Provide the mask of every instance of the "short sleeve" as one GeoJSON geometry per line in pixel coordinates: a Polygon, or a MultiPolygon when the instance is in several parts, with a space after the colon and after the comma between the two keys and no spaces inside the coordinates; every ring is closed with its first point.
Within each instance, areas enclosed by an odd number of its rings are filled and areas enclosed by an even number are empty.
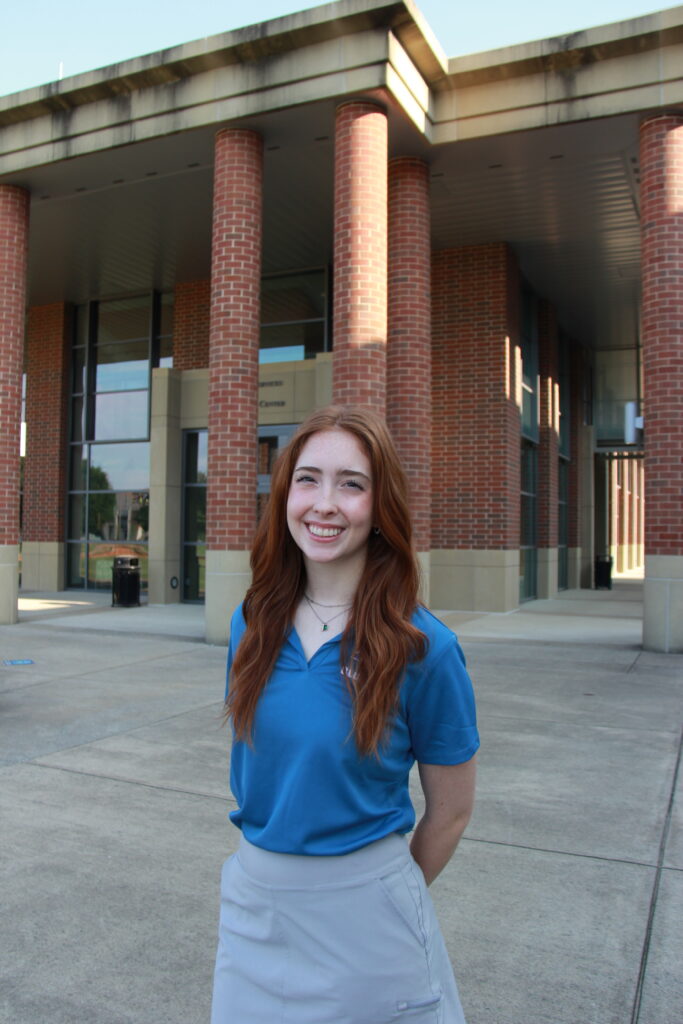
{"type": "Polygon", "coordinates": [[[411,669],[409,684],[406,694],[406,715],[413,752],[418,763],[452,765],[466,762],[476,753],[479,743],[473,687],[465,666],[465,658],[454,634],[443,650],[433,660],[428,653],[424,661],[411,669]]]}

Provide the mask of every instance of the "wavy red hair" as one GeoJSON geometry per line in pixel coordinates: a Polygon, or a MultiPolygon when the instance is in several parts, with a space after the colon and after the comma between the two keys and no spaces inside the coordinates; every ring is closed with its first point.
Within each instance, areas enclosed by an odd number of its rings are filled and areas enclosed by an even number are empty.
{"type": "Polygon", "coordinates": [[[243,605],[246,629],[234,657],[226,708],[238,738],[250,741],[257,704],[306,587],[306,574],[303,556],[288,531],[286,512],[289,488],[300,452],[310,436],[325,430],[342,429],[357,438],[371,464],[373,491],[373,521],[380,530],[369,535],[366,562],[342,640],[341,657],[345,680],[353,699],[353,734],[361,754],[377,753],[396,707],[401,678],[409,661],[424,657],[426,638],[409,620],[418,603],[419,567],[413,546],[406,477],[384,420],[366,408],[330,406],[312,413],[301,425],[276,462],[272,476],[270,496],[255,535],[251,556],[252,580],[243,605]]]}

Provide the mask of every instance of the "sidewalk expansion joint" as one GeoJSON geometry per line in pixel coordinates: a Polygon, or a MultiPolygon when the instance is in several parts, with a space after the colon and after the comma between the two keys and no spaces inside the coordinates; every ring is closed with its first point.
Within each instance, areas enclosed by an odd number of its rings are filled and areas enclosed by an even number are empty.
{"type": "Polygon", "coordinates": [[[583,860],[596,861],[612,864],[625,865],[643,868],[651,871],[656,870],[657,865],[653,862],[608,855],[604,854],[565,850],[557,848],[538,847],[526,844],[464,835],[461,843],[474,843],[493,846],[506,847],[511,849],[522,850],[555,856],[560,856],[583,860]]]}
{"type": "Polygon", "coordinates": [[[664,869],[663,865],[671,823],[683,748],[683,728],[680,735],[676,762],[673,774],[667,810],[661,836],[656,870],[645,933],[631,1019],[631,1024],[638,1024],[642,999],[644,982],[652,937],[653,927],[662,875],[664,869]]]}
{"type": "Polygon", "coordinates": [[[67,766],[55,765],[35,759],[24,763],[28,767],[34,766],[43,769],[119,783],[165,792],[198,797],[236,806],[236,802],[232,799],[208,792],[180,787],[147,782],[135,778],[66,767],[67,766]]]}

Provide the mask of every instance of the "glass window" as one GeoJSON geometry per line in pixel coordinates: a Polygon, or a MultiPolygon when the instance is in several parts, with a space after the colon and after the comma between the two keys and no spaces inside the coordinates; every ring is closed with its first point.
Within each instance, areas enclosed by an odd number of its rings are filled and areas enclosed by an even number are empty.
{"type": "Polygon", "coordinates": [[[568,550],[569,528],[568,518],[569,504],[569,464],[566,459],[560,457],[558,471],[558,589],[563,590],[568,588],[568,550]]]}
{"type": "Polygon", "coordinates": [[[149,442],[134,442],[131,443],[92,445],[90,449],[90,490],[148,490],[150,477],[149,456],[149,442]]]}
{"type": "Polygon", "coordinates": [[[206,487],[188,487],[185,496],[185,513],[184,517],[185,529],[184,541],[194,543],[206,541],[206,487]]]}
{"type": "Polygon", "coordinates": [[[206,430],[187,432],[186,437],[185,468],[185,483],[206,483],[207,477],[208,449],[208,434],[206,430]]]}
{"type": "Polygon", "coordinates": [[[114,545],[110,543],[100,544],[96,543],[88,545],[88,575],[87,582],[88,588],[110,590],[112,585],[112,574],[114,558],[122,556],[138,557],[141,583],[141,589],[146,589],[148,580],[148,558],[147,547],[143,545],[120,543],[114,545]]]}
{"type": "Polygon", "coordinates": [[[538,458],[537,447],[524,441],[521,452],[520,541],[520,602],[535,598],[537,591],[537,462],[538,458]]]}
{"type": "Polygon", "coordinates": [[[144,542],[148,541],[149,521],[149,496],[147,492],[90,492],[88,504],[88,540],[98,540],[144,542]]]}
{"type": "Polygon", "coordinates": [[[525,287],[522,291],[521,304],[521,334],[520,338],[522,355],[522,435],[536,442],[539,436],[538,407],[538,307],[536,296],[525,287]]]}
{"type": "Polygon", "coordinates": [[[96,349],[96,392],[110,391],[133,390],[149,387],[149,346],[147,340],[98,345],[96,349]]]}
{"type": "Polygon", "coordinates": [[[206,527],[206,493],[208,434],[206,430],[186,431],[184,438],[184,461],[182,569],[183,580],[182,599],[186,601],[203,601],[205,597],[205,549],[206,527]]]}
{"type": "Polygon", "coordinates": [[[183,583],[183,601],[205,601],[205,566],[206,560],[205,549],[204,545],[189,545],[184,548],[183,583]]]}
{"type": "Polygon", "coordinates": [[[326,277],[324,269],[300,274],[290,274],[263,279],[261,295],[261,323],[270,324],[325,318],[326,313],[326,277]]]}
{"type": "Polygon", "coordinates": [[[559,450],[562,455],[569,457],[570,453],[570,388],[571,384],[570,365],[570,342],[563,335],[560,339],[559,356],[559,407],[560,419],[559,450]]]}
{"type": "Polygon", "coordinates": [[[321,321],[311,323],[268,325],[261,328],[260,339],[260,362],[290,361],[296,359],[314,358],[317,353],[325,351],[325,324],[321,321]]]}
{"type": "Polygon", "coordinates": [[[149,294],[130,298],[100,302],[98,306],[97,340],[99,344],[115,341],[121,341],[133,339],[149,339],[151,323],[151,303],[149,294]]]}
{"type": "Polygon", "coordinates": [[[141,391],[117,392],[96,395],[95,402],[95,416],[93,440],[100,441],[144,438],[148,437],[148,390],[141,391]]]}
{"type": "MultiPolygon", "coordinates": [[[[149,535],[149,392],[152,352],[161,365],[172,365],[173,295],[146,295],[79,306],[75,312],[72,358],[71,439],[68,472],[70,494],[67,519],[68,550],[67,561],[69,586],[111,587],[111,569],[114,556],[129,553],[140,557],[142,589],[147,583],[147,546],[149,535]]],[[[205,451],[203,457],[203,473],[207,472],[205,451]]]]}
{"type": "Polygon", "coordinates": [[[159,352],[158,365],[159,367],[172,368],[173,364],[173,341],[172,337],[163,337],[159,339],[159,352]]]}

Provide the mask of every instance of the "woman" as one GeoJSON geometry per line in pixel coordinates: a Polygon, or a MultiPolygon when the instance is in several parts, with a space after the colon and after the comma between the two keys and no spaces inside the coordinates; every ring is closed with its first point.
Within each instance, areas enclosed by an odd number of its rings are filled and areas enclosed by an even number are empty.
{"type": "Polygon", "coordinates": [[[381,1024],[392,1021],[462,1024],[464,1020],[453,974],[426,887],[448,862],[470,817],[474,787],[474,757],[478,744],[472,689],[455,636],[418,603],[419,570],[412,546],[405,476],[384,423],[367,409],[332,407],[313,413],[301,426],[275,465],[269,502],[256,534],[252,554],[253,582],[231,625],[226,710],[234,730],[230,783],[238,808],[229,816],[242,832],[239,851],[225,863],[211,1024],[381,1024]],[[408,773],[417,759],[426,808],[408,846],[404,837],[416,822],[408,791],[408,773]]]}

